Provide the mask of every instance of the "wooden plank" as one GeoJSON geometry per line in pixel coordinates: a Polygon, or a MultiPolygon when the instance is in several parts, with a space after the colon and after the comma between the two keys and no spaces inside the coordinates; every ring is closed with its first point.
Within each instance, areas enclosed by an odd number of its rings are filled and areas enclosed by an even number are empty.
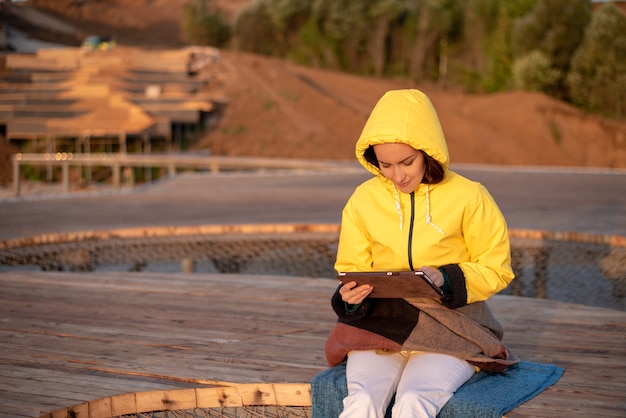
{"type": "Polygon", "coordinates": [[[63,414],[71,413],[78,417],[87,418],[107,418],[120,415],[161,411],[173,411],[198,408],[229,408],[247,406],[277,405],[290,406],[310,407],[311,403],[310,384],[247,384],[212,388],[181,389],[177,390],[136,392],[103,398],[92,401],[74,405],[51,412],[53,417],[63,414]]]}
{"type": "Polygon", "coordinates": [[[78,65],[77,60],[61,61],[47,57],[43,58],[37,55],[13,53],[6,55],[6,67],[13,69],[23,69],[41,71],[72,71],[77,69],[78,65]]]}
{"type": "Polygon", "coordinates": [[[626,356],[626,324],[624,320],[624,312],[583,306],[550,302],[546,300],[524,299],[523,310],[506,309],[506,302],[511,301],[510,297],[500,297],[489,303],[505,327],[505,342],[523,358],[532,361],[557,364],[565,369],[565,373],[556,385],[549,388],[538,397],[508,413],[507,417],[531,416],[536,417],[575,416],[623,416],[626,409],[626,400],[623,395],[626,391],[626,368],[622,363],[626,356]]]}
{"type": "Polygon", "coordinates": [[[198,407],[204,408],[216,406],[232,407],[236,407],[244,405],[243,401],[238,389],[235,387],[223,387],[221,388],[200,388],[196,389],[197,397],[198,407]]]}
{"type": "Polygon", "coordinates": [[[137,411],[136,398],[134,393],[129,393],[127,394],[123,394],[111,398],[111,416],[117,416],[134,413],[137,411]]]}
{"type": "Polygon", "coordinates": [[[170,396],[169,391],[153,391],[136,393],[137,412],[148,412],[166,410],[173,410],[190,409],[195,408],[197,404],[196,402],[195,389],[187,389],[176,391],[176,396],[170,396]]]}
{"type": "Polygon", "coordinates": [[[0,404],[0,418],[10,418],[25,417],[29,417],[33,416],[29,414],[24,411],[24,409],[20,408],[16,408],[11,406],[7,406],[0,404]]]}
{"type": "MultiPolygon", "coordinates": [[[[164,399],[183,405],[200,400],[223,402],[225,392],[229,402],[274,402],[300,405],[310,402],[308,382],[327,367],[323,350],[325,339],[336,319],[328,301],[338,282],[334,280],[271,276],[106,272],[99,273],[31,272],[5,272],[0,275],[0,352],[0,405],[29,417],[71,406],[75,416],[86,416],[91,401],[93,411],[124,410],[156,404],[163,407],[164,399]],[[210,384],[227,384],[239,388],[234,392],[208,390],[210,384]],[[140,405],[131,403],[131,395],[149,392],[140,405]]],[[[623,361],[626,356],[626,312],[509,296],[497,296],[489,303],[505,328],[505,342],[523,359],[559,365],[567,369],[560,381],[537,397],[512,411],[507,417],[538,416],[622,416],[625,410],[626,372],[623,361]]]]}

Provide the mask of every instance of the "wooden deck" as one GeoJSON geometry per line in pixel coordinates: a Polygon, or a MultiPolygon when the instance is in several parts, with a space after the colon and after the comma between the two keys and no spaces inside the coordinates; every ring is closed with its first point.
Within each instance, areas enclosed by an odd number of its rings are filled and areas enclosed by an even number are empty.
{"type": "MultiPolygon", "coordinates": [[[[332,280],[267,276],[147,273],[0,272],[0,417],[33,417],[87,401],[124,393],[206,387],[225,382],[240,383],[307,383],[326,367],[323,349],[325,338],[336,319],[328,301],[336,283],[332,280]]],[[[560,381],[535,398],[509,413],[506,417],[626,417],[626,312],[541,300],[496,295],[490,304],[506,328],[505,342],[524,360],[557,364],[567,369],[560,381]]]]}

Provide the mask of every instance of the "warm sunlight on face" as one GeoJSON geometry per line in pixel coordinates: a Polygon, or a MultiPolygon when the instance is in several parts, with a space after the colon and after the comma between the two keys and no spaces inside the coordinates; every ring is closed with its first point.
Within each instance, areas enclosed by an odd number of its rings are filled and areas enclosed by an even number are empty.
{"type": "Polygon", "coordinates": [[[406,193],[411,193],[417,189],[423,178],[425,171],[425,162],[424,155],[419,151],[406,144],[400,143],[387,143],[373,146],[382,173],[387,179],[391,180],[400,191],[406,193]]]}

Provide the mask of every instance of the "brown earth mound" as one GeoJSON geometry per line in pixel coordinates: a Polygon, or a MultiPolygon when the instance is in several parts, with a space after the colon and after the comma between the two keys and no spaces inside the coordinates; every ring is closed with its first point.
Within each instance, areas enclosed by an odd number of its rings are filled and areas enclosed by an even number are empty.
{"type": "MultiPolygon", "coordinates": [[[[452,163],[476,163],[510,165],[584,166],[626,168],[626,122],[588,115],[566,104],[537,93],[515,92],[492,95],[466,95],[425,85],[414,86],[403,81],[368,78],[301,66],[282,60],[224,50],[218,63],[223,69],[220,79],[227,105],[221,118],[211,131],[195,144],[194,148],[209,148],[213,154],[353,160],[353,147],[367,116],[379,97],[387,90],[398,88],[420,88],[430,96],[439,114],[448,140],[452,163]]],[[[157,48],[175,48],[183,45],[180,26],[184,0],[139,0],[109,1],[32,0],[29,7],[42,5],[52,9],[55,17],[76,27],[76,37],[94,33],[114,35],[120,44],[157,48]]],[[[247,1],[219,1],[231,17],[247,1]]],[[[6,173],[1,177],[5,184],[8,178],[6,173]]]]}
{"type": "Polygon", "coordinates": [[[221,61],[225,68],[223,80],[225,95],[229,102],[224,116],[217,128],[200,142],[215,153],[235,155],[254,155],[324,159],[352,159],[354,144],[369,113],[379,97],[388,89],[419,87],[430,96],[440,116],[453,162],[516,165],[585,166],[626,168],[626,123],[588,115],[564,103],[539,93],[515,92],[492,95],[467,95],[444,91],[432,86],[415,86],[399,81],[359,77],[300,66],[277,59],[223,51],[221,61]]]}

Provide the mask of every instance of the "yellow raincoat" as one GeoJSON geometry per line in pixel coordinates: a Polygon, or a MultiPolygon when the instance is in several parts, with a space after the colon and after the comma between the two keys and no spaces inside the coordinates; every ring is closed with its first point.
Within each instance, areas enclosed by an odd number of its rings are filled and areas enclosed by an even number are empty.
{"type": "Polygon", "coordinates": [[[447,306],[457,308],[466,304],[485,300],[506,287],[514,277],[510,263],[510,245],[506,222],[499,208],[485,187],[448,169],[449,155],[444,135],[437,115],[428,97],[418,90],[395,90],[385,94],[375,106],[356,144],[356,159],[375,176],[356,188],[343,210],[340,238],[335,268],[338,272],[353,271],[416,270],[423,266],[438,268],[444,273],[450,291],[447,306]],[[433,157],[445,168],[445,176],[441,183],[428,185],[422,184],[411,194],[399,192],[390,180],[386,179],[378,168],[365,160],[363,154],[369,146],[383,143],[404,143],[433,157]]]}

